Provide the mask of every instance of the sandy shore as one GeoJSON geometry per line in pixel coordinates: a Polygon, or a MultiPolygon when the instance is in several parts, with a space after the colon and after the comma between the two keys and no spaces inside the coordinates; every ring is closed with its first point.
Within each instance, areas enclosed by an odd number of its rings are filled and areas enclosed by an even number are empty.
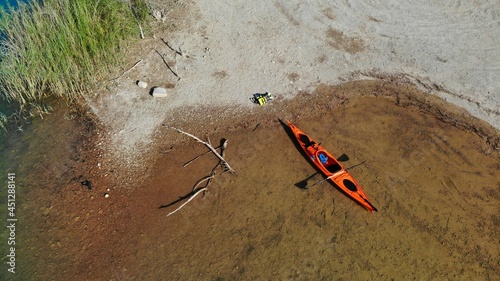
{"type": "MultiPolygon", "coordinates": [[[[126,70],[137,62],[141,62],[109,86],[109,91],[100,95],[93,107],[94,113],[105,126],[111,139],[110,145],[120,157],[132,163],[136,161],[138,152],[150,146],[156,131],[162,123],[175,124],[171,117],[173,111],[186,109],[185,117],[189,118],[191,106],[233,106],[246,111],[256,106],[248,100],[254,93],[267,91],[279,98],[290,99],[303,90],[310,91],[321,83],[334,85],[342,82],[360,79],[380,79],[403,81],[415,84],[427,93],[438,96],[468,111],[471,115],[486,121],[496,128],[500,128],[499,106],[500,102],[500,48],[499,7],[495,1],[483,0],[472,3],[461,1],[421,1],[417,4],[410,1],[339,1],[332,3],[317,1],[270,1],[250,3],[246,1],[219,2],[207,1],[185,2],[174,4],[169,1],[156,1],[154,6],[165,17],[164,30],[145,39],[140,46],[132,51],[126,70]],[[163,99],[153,98],[149,95],[152,86],[168,87],[169,96],[163,99]],[[134,85],[138,79],[149,83],[148,88],[142,89],[134,85]]],[[[214,119],[226,116],[208,116],[214,119]]]]}

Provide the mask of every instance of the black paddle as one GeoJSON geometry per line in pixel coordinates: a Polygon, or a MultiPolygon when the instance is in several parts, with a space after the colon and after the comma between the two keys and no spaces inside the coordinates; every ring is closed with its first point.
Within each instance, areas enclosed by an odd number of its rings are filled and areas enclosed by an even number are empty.
{"type": "MultiPolygon", "coordinates": [[[[312,187],[329,179],[333,177],[333,176],[334,175],[330,176],[324,179],[317,182],[310,186],[311,187],[312,187]]],[[[310,187],[305,186],[307,187],[304,187],[304,189],[308,189],[310,187]]]]}
{"type": "Polygon", "coordinates": [[[362,162],[354,165],[347,168],[345,169],[348,170],[349,170],[360,165],[364,164],[366,161],[366,160],[362,162]]]}
{"type": "MultiPolygon", "coordinates": [[[[308,180],[309,180],[318,174],[320,172],[317,172],[312,175],[301,181],[296,183],[295,186],[296,186],[302,189],[306,189],[308,188],[307,185],[308,180]]],[[[349,158],[346,154],[342,154],[341,156],[336,159],[340,162],[344,162],[349,160],[349,158]]],[[[319,183],[314,184],[315,185],[319,183]]]]}
{"type": "Polygon", "coordinates": [[[313,174],[304,180],[301,181],[296,183],[295,186],[296,186],[302,189],[306,189],[308,188],[307,185],[308,180],[309,180],[318,174],[320,172],[317,172],[313,174]]]}

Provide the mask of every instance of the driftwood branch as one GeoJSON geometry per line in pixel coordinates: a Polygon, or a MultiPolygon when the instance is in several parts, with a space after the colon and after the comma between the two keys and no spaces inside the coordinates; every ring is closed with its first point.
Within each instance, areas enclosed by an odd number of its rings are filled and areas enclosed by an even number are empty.
{"type": "MultiPolygon", "coordinates": [[[[219,158],[220,161],[222,161],[222,164],[226,169],[228,171],[232,174],[236,174],[236,171],[233,170],[225,159],[209,144],[211,143],[206,142],[191,134],[183,131],[177,128],[172,128],[183,134],[192,138],[208,147],[214,154],[215,156],[219,158]]],[[[226,139],[225,146],[227,146],[227,141],[226,139]]]]}
{"type": "Polygon", "coordinates": [[[200,157],[210,152],[217,156],[219,160],[212,170],[209,175],[201,179],[195,184],[191,193],[165,206],[161,206],[160,208],[167,207],[187,198],[189,199],[181,205],[176,209],[168,214],[167,216],[169,216],[180,210],[202,192],[206,191],[216,175],[216,171],[219,166],[224,167],[224,171],[221,173],[229,172],[233,174],[237,173],[232,169],[224,158],[224,153],[228,143],[229,142],[225,139],[222,140],[222,144],[214,149],[209,140],[206,142],[191,134],[183,131],[177,128],[172,128],[179,132],[192,138],[208,147],[210,150],[202,154],[189,161],[183,165],[184,167],[191,163],[200,157]],[[197,189],[199,185],[204,182],[206,182],[205,186],[197,189]],[[220,147],[220,154],[216,151],[220,147]]]}
{"type": "MultiPolygon", "coordinates": [[[[191,160],[187,162],[184,165],[183,163],[183,167],[186,167],[187,166],[199,158],[213,151],[209,150],[207,151],[206,152],[202,154],[197,156],[191,160]]],[[[218,147],[214,148],[217,149],[221,148],[221,146],[220,146],[218,147]]],[[[222,154],[221,152],[221,156],[223,156],[222,154]]]]}
{"type": "Polygon", "coordinates": [[[193,188],[193,191],[195,191],[199,184],[200,185],[202,182],[207,181],[207,183],[204,188],[208,188],[208,187],[212,181],[212,180],[215,176],[215,173],[211,173],[210,175],[203,178],[198,181],[193,188]]]}
{"type": "Polygon", "coordinates": [[[170,49],[178,55],[180,55],[182,58],[184,55],[184,54],[179,46],[179,50],[175,50],[168,42],[169,41],[167,41],[162,38],[161,37],[162,42],[170,49]]]}
{"type": "Polygon", "coordinates": [[[132,13],[134,16],[134,18],[139,28],[140,32],[140,38],[143,39],[144,39],[144,35],[142,27],[138,19],[137,18],[137,12],[136,7],[133,6],[131,2],[128,3],[130,10],[131,8],[132,13]]]}
{"type": "Polygon", "coordinates": [[[204,188],[202,188],[195,193],[185,202],[176,209],[168,214],[167,213],[167,217],[173,214],[178,211],[182,208],[188,203],[192,200],[198,195],[202,192],[206,190],[208,188],[206,187],[204,188]]]}
{"type": "MultiPolygon", "coordinates": [[[[184,207],[186,205],[202,192],[206,191],[215,176],[215,170],[219,165],[218,163],[213,169],[211,174],[210,175],[203,178],[197,182],[193,188],[193,191],[189,194],[193,194],[190,197],[188,193],[188,195],[177,200],[171,204],[167,205],[168,206],[169,206],[176,203],[189,196],[189,199],[181,205],[176,209],[168,214],[167,213],[167,217],[173,214],[184,207]],[[206,181],[207,182],[205,186],[197,190],[196,188],[202,183],[206,181]]],[[[160,207],[161,208],[165,206],[160,207]]]]}
{"type": "Polygon", "coordinates": [[[110,80],[111,81],[112,81],[116,80],[120,78],[127,73],[133,69],[142,62],[142,58],[141,60],[137,61],[134,65],[124,72],[119,76],[115,78],[110,80]]]}
{"type": "Polygon", "coordinates": [[[140,31],[140,38],[143,39],[144,39],[145,35],[144,37],[144,33],[141,25],[139,21],[137,21],[138,26],[140,31]]]}

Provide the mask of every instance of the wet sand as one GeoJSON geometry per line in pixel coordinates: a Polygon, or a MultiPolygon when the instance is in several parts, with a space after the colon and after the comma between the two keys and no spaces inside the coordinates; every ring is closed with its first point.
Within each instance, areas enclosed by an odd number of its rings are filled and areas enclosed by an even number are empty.
{"type": "MultiPolygon", "coordinates": [[[[203,138],[208,135],[215,145],[223,138],[229,139],[226,158],[238,175],[218,174],[203,195],[196,198],[172,216],[166,216],[184,201],[165,208],[160,208],[189,193],[198,180],[208,175],[218,160],[209,153],[183,168],[183,164],[208,150],[204,146],[165,127],[156,137],[156,149],[146,169],[139,174],[116,167],[98,166],[100,150],[81,130],[68,131],[57,141],[52,137],[63,128],[83,127],[73,120],[59,122],[60,126],[43,125],[31,135],[39,140],[30,142],[29,153],[15,169],[19,179],[19,215],[20,220],[17,280],[265,280],[274,279],[297,280],[493,280],[500,272],[497,234],[500,229],[498,208],[500,199],[498,132],[483,122],[464,116],[462,112],[416,90],[410,86],[371,81],[363,81],[332,87],[322,85],[313,93],[302,93],[292,100],[278,100],[253,110],[249,115],[223,120],[172,124],[203,138]],[[380,212],[371,214],[326,181],[307,190],[300,189],[294,185],[314,174],[315,170],[297,149],[277,118],[289,119],[335,155],[347,154],[351,160],[343,164],[347,167],[365,161],[350,171],[380,212]],[[92,181],[92,189],[80,183],[85,179],[92,181]],[[131,182],[118,181],[117,173],[131,182]],[[29,161],[40,163],[32,168],[29,161]]],[[[318,174],[307,182],[311,185],[323,178],[318,174]]]]}

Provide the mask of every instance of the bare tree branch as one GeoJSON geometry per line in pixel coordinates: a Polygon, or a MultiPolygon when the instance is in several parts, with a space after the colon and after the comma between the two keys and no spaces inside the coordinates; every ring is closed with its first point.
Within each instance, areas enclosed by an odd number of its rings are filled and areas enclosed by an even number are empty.
{"type": "Polygon", "coordinates": [[[199,190],[189,198],[189,199],[176,209],[168,214],[167,213],[167,217],[173,214],[182,208],[188,203],[192,200],[199,194],[207,189],[206,187],[204,188],[202,188],[199,190]]]}
{"type": "Polygon", "coordinates": [[[133,66],[124,72],[119,76],[115,78],[110,80],[111,81],[112,81],[116,80],[120,78],[127,73],[133,69],[142,62],[142,58],[141,60],[137,61],[133,66]]]}
{"type": "MultiPolygon", "coordinates": [[[[183,131],[177,128],[173,127],[173,129],[177,130],[178,132],[190,137],[203,144],[209,148],[223,163],[221,164],[232,174],[236,174],[236,171],[234,171],[223,157],[209,144],[211,143],[206,142],[191,134],[183,131]]],[[[226,141],[226,147],[227,145],[227,139],[226,141]]]]}
{"type": "MultiPolygon", "coordinates": [[[[192,163],[193,162],[197,159],[213,151],[209,150],[207,151],[206,152],[202,154],[197,156],[191,160],[187,162],[184,165],[183,163],[183,167],[185,167],[192,163]]],[[[215,149],[221,148],[221,146],[217,147],[215,149]]],[[[221,155],[222,157],[222,152],[221,155]]]]}
{"type": "Polygon", "coordinates": [[[170,49],[176,53],[176,54],[181,56],[182,58],[184,55],[180,47],[179,46],[179,50],[175,50],[168,42],[169,41],[167,41],[162,38],[161,37],[162,42],[170,49]]]}
{"type": "MultiPolygon", "coordinates": [[[[171,215],[183,208],[185,205],[191,201],[202,192],[206,191],[216,175],[216,171],[219,166],[223,166],[224,170],[221,174],[228,172],[235,174],[237,173],[231,168],[227,162],[223,157],[226,148],[229,140],[223,139],[222,144],[214,149],[210,142],[210,139],[206,142],[191,134],[183,131],[177,128],[171,127],[181,133],[190,137],[203,144],[209,148],[209,151],[202,154],[189,161],[182,166],[184,167],[191,163],[200,157],[210,152],[214,153],[218,158],[219,160],[216,165],[212,168],[211,174],[201,179],[194,185],[193,190],[190,194],[192,194],[189,199],[176,209],[168,214],[167,216],[171,215]],[[204,182],[206,182],[205,186],[197,190],[198,186],[204,182]],[[220,154],[215,150],[220,147],[220,154]]],[[[161,206],[160,208],[167,207],[187,198],[189,194],[180,199],[173,202],[165,206],[161,206]]]]}
{"type": "Polygon", "coordinates": [[[163,55],[161,54],[156,50],[155,50],[157,54],[161,57],[164,63],[167,67],[172,73],[172,74],[178,78],[179,81],[181,78],[168,64],[165,59],[163,55]]]}

